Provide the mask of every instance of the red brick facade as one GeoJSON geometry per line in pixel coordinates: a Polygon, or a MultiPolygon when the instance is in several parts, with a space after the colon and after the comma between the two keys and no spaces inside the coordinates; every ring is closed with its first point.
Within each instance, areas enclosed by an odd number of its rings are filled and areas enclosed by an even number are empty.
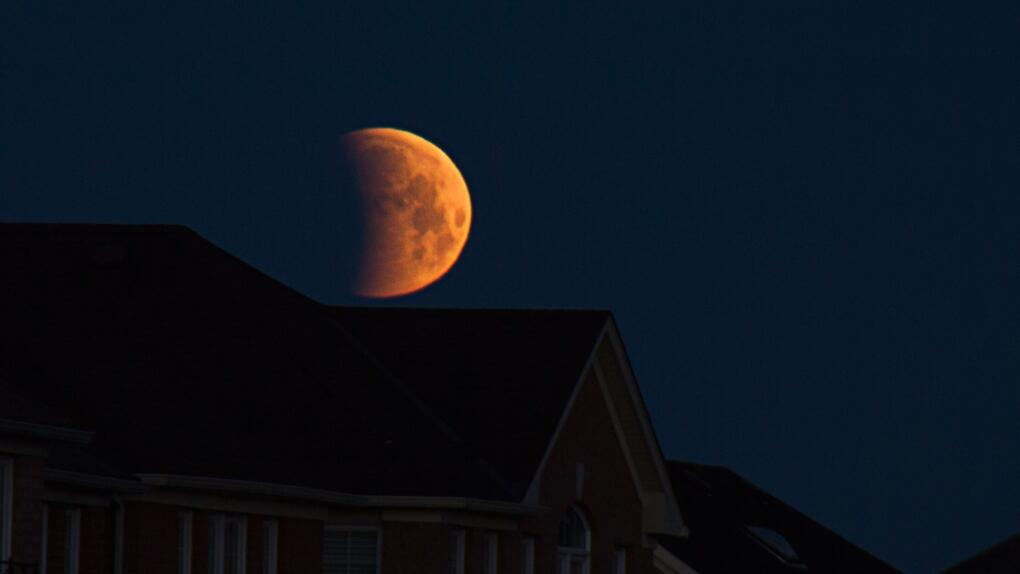
{"type": "MultiPolygon", "coordinates": [[[[628,574],[651,572],[651,551],[643,546],[642,521],[643,507],[600,384],[592,373],[581,384],[539,476],[537,504],[550,510],[534,517],[476,512],[426,512],[420,520],[372,521],[370,525],[380,527],[380,574],[446,573],[450,571],[452,534],[455,529],[465,532],[465,574],[482,573],[491,535],[496,537],[498,573],[515,574],[521,571],[522,545],[526,537],[534,542],[535,574],[557,574],[557,538],[560,519],[570,506],[584,514],[590,528],[590,574],[609,574],[615,550],[626,549],[628,574]]],[[[45,482],[43,456],[9,455],[14,460],[13,551],[16,560],[32,563],[40,558],[43,508],[47,507],[47,574],[65,574],[65,550],[69,511],[79,516],[79,574],[115,574],[116,546],[122,547],[120,574],[178,574],[180,557],[179,522],[182,512],[191,513],[191,574],[210,574],[210,525],[216,511],[144,501],[129,492],[115,495],[105,486],[73,486],[45,482]],[[123,532],[117,533],[118,508],[123,522],[123,532]]],[[[277,574],[321,574],[325,522],[281,514],[270,516],[254,512],[230,515],[245,518],[245,574],[262,574],[264,570],[266,520],[272,519],[277,525],[277,574]]],[[[260,503],[223,494],[237,509],[260,503]]],[[[321,507],[305,502],[297,516],[321,507]]]]}
{"type": "Polygon", "coordinates": [[[540,504],[554,510],[551,514],[522,522],[522,531],[536,534],[542,542],[536,550],[536,574],[555,574],[556,544],[559,519],[568,507],[573,506],[582,510],[589,523],[591,531],[591,574],[609,574],[615,548],[625,548],[628,556],[627,572],[650,572],[651,551],[642,547],[642,506],[621,446],[610,420],[610,415],[604,396],[594,376],[589,375],[583,382],[558,438],[551,451],[540,478],[540,504]],[[577,497],[578,463],[583,465],[581,496],[577,497]]]}
{"type": "Polygon", "coordinates": [[[16,561],[34,562],[38,559],[41,549],[42,538],[41,525],[43,488],[42,473],[45,461],[41,456],[24,456],[13,458],[12,518],[13,529],[11,543],[12,556],[16,561]]]}
{"type": "MultiPolygon", "coordinates": [[[[609,574],[615,549],[627,549],[627,573],[651,572],[651,552],[642,546],[642,506],[603,393],[595,376],[588,376],[583,382],[539,478],[539,504],[552,512],[507,522],[505,516],[499,528],[462,527],[447,521],[384,521],[381,526],[381,574],[416,574],[424,572],[449,572],[451,558],[451,538],[454,528],[465,531],[465,573],[482,572],[489,536],[496,535],[498,572],[520,573],[524,537],[535,539],[535,574],[557,574],[557,535],[560,518],[571,505],[581,511],[589,522],[591,538],[591,574],[609,574]]],[[[123,503],[122,574],[178,574],[180,512],[191,514],[191,573],[208,574],[211,511],[133,500],[128,495],[123,503]]],[[[106,506],[93,503],[102,493],[92,493],[92,504],[48,503],[47,574],[64,574],[68,510],[75,509],[80,515],[79,574],[110,574],[114,572],[116,504],[111,496],[106,506]]],[[[324,523],[318,520],[244,513],[246,528],[246,573],[262,574],[265,548],[265,521],[272,517],[278,527],[277,574],[320,574],[324,523]]],[[[14,487],[15,556],[32,563],[39,557],[41,520],[45,490],[42,478],[43,458],[21,457],[16,460],[14,487]]],[[[494,516],[479,514],[477,520],[491,520],[494,516]]]]}

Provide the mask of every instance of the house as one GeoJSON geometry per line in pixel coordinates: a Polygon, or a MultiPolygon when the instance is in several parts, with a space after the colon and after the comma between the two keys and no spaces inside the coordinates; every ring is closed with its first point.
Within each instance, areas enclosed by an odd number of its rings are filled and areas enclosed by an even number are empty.
{"type": "Polygon", "coordinates": [[[763,574],[792,574],[808,572],[845,573],[896,573],[896,570],[758,487],[727,468],[672,460],[665,462],[680,510],[691,530],[688,537],[660,536],[661,547],[657,549],[657,558],[665,563],[682,564],[701,574],[719,574],[733,572],[755,572],[763,574]]]}
{"type": "Polygon", "coordinates": [[[685,534],[659,448],[612,319],[605,311],[377,311],[327,308],[296,293],[179,226],[2,225],[0,229],[0,374],[3,396],[0,453],[4,471],[4,558],[41,567],[48,573],[473,572],[648,571],[656,534],[685,534]]]}
{"type": "Polygon", "coordinates": [[[683,546],[698,536],[687,522],[687,484],[664,458],[612,315],[605,311],[364,309],[328,307],[296,293],[181,226],[0,224],[0,558],[12,571],[54,574],[219,574],[581,573],[602,574],[711,571],[683,546]]]}

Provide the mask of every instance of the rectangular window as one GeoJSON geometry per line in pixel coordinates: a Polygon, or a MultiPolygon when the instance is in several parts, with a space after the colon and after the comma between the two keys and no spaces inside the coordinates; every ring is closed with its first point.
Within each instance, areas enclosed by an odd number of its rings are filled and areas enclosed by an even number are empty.
{"type": "Polygon", "coordinates": [[[246,528],[246,520],[241,517],[221,515],[214,515],[210,521],[209,556],[209,574],[245,574],[246,528]]]}
{"type": "Polygon", "coordinates": [[[80,536],[80,509],[66,509],[65,514],[64,564],[64,574],[79,574],[80,536]]]}
{"type": "Polygon", "coordinates": [[[614,552],[613,559],[613,563],[611,573],[614,574],[626,574],[626,562],[627,552],[625,547],[617,547],[614,552]]]}
{"type": "Polygon", "coordinates": [[[520,561],[521,565],[521,574],[534,574],[535,554],[535,539],[532,537],[526,537],[522,540],[520,561]]]}
{"type": "Polygon", "coordinates": [[[327,526],[324,531],[323,548],[323,574],[379,574],[379,532],[375,529],[352,529],[327,526]]]}
{"type": "Polygon", "coordinates": [[[278,524],[276,520],[266,520],[264,523],[264,540],[263,563],[263,574],[277,574],[278,534],[278,524]]]}
{"type": "Polygon", "coordinates": [[[498,562],[498,535],[494,533],[487,533],[484,538],[484,542],[482,566],[482,574],[497,574],[498,562]]]}
{"type": "Polygon", "coordinates": [[[9,560],[11,555],[12,510],[13,478],[13,460],[6,458],[0,458],[0,560],[9,560]]]}
{"type": "Polygon", "coordinates": [[[178,574],[191,574],[192,550],[192,513],[188,511],[182,511],[178,513],[178,537],[177,570],[178,574]]]}
{"type": "Polygon", "coordinates": [[[450,535],[449,562],[449,574],[465,574],[465,531],[461,529],[452,529],[450,535]]]}

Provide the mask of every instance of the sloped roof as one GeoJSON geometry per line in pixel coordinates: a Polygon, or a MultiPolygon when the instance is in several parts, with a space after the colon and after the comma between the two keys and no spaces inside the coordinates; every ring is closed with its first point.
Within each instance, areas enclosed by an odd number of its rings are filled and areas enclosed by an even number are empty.
{"type": "Polygon", "coordinates": [[[679,461],[667,461],[667,468],[676,498],[689,530],[689,538],[661,537],[660,542],[666,549],[702,574],[742,572],[779,573],[809,572],[846,573],[893,573],[898,571],[754,485],[727,468],[679,461]]]}
{"type": "MultiPolygon", "coordinates": [[[[507,498],[490,471],[399,382],[378,368],[330,317],[327,310],[255,270],[182,226],[46,225],[0,224],[0,368],[6,389],[60,412],[72,412],[82,427],[96,433],[87,458],[93,467],[126,468],[138,473],[187,475],[278,483],[352,493],[507,498]]],[[[77,454],[65,460],[83,461],[77,454]]]]}
{"type": "Polygon", "coordinates": [[[610,316],[607,311],[560,310],[478,310],[375,308],[335,308],[335,318],[395,375],[469,443],[470,447],[493,465],[519,500],[524,494],[554,434],[558,422],[598,338],[610,316]]]}
{"type": "Polygon", "coordinates": [[[1020,534],[1015,534],[945,570],[943,574],[1013,574],[1020,570],[1020,534]]]}

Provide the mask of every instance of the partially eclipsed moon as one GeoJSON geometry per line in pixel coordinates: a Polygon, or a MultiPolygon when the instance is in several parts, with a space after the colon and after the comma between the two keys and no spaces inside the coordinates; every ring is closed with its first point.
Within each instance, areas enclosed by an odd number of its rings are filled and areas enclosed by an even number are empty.
{"type": "Polygon", "coordinates": [[[361,202],[363,230],[362,247],[353,291],[362,296],[384,298],[408,294],[422,289],[441,278],[456,262],[466,242],[472,218],[471,204],[466,183],[451,159],[439,148],[426,140],[409,132],[388,128],[372,128],[351,132],[342,137],[343,149],[355,172],[355,187],[361,202]]]}

